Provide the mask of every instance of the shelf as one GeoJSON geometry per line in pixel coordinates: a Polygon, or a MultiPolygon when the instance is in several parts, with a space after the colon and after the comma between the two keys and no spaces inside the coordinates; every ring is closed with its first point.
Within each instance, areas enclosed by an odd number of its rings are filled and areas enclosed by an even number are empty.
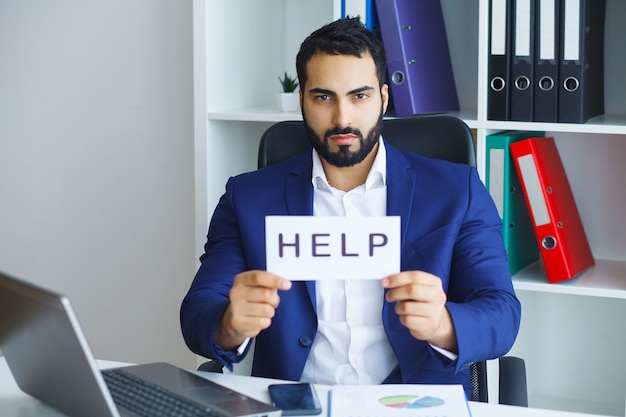
{"type": "Polygon", "coordinates": [[[586,124],[560,123],[528,122],[516,121],[483,121],[477,124],[479,128],[499,130],[539,130],[549,132],[562,132],[600,134],[626,134],[626,115],[617,114],[619,115],[603,115],[590,119],[586,124]]]}
{"type": "Polygon", "coordinates": [[[596,260],[596,265],[585,271],[573,279],[552,284],[548,283],[545,269],[542,262],[538,261],[525,268],[513,276],[514,286],[516,290],[532,291],[546,293],[555,293],[609,298],[626,299],[626,261],[596,260]]]}
{"type": "Polygon", "coordinates": [[[209,112],[208,117],[209,120],[220,121],[261,122],[277,122],[287,120],[302,120],[301,112],[282,112],[275,106],[262,106],[258,107],[254,107],[238,109],[209,112]]]}
{"type": "MultiPolygon", "coordinates": [[[[288,120],[302,120],[301,112],[282,112],[275,106],[264,106],[227,110],[213,111],[208,113],[208,120],[215,121],[259,122],[276,122],[288,120]]],[[[479,124],[476,117],[476,109],[445,113],[463,119],[470,128],[477,128],[479,124]]]]}

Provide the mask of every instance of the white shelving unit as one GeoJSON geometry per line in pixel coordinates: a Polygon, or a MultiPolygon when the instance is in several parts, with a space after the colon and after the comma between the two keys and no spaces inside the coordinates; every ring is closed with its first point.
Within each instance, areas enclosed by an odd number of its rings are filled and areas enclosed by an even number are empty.
{"type": "MultiPolygon", "coordinates": [[[[605,43],[605,115],[583,124],[568,124],[490,121],[486,119],[488,12],[489,0],[442,0],[461,111],[455,114],[476,131],[479,172],[484,175],[485,136],[492,132],[505,129],[542,130],[556,139],[597,264],[578,278],[558,284],[548,284],[541,263],[532,265],[514,276],[514,283],[523,306],[522,325],[518,339],[511,353],[527,360],[530,406],[621,416],[626,413],[626,223],[622,220],[626,211],[626,78],[626,52],[623,41],[626,37],[626,0],[608,0],[605,43]]],[[[196,225],[198,256],[204,243],[208,221],[229,176],[255,169],[258,140],[265,129],[276,121],[301,119],[299,113],[281,113],[274,103],[279,87],[277,76],[285,71],[295,75],[295,57],[300,43],[312,30],[340,16],[340,0],[229,0],[194,0],[194,53],[196,173],[196,225]]]]}

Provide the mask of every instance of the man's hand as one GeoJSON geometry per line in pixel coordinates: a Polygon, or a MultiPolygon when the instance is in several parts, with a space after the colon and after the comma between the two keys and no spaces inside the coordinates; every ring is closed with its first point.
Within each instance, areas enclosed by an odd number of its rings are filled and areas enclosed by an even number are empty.
{"type": "Polygon", "coordinates": [[[235,349],[248,338],[254,337],[262,330],[270,326],[280,299],[277,290],[287,290],[291,288],[291,282],[272,273],[257,270],[243,272],[236,276],[229,295],[230,303],[224,313],[216,331],[215,342],[225,350],[235,349]]]}
{"type": "Polygon", "coordinates": [[[450,315],[445,305],[447,297],[442,287],[441,279],[434,275],[421,271],[407,271],[388,276],[382,280],[383,287],[389,289],[386,298],[386,302],[396,302],[395,311],[399,316],[402,324],[407,327],[414,338],[425,341],[453,353],[458,353],[456,336],[450,315]]]}

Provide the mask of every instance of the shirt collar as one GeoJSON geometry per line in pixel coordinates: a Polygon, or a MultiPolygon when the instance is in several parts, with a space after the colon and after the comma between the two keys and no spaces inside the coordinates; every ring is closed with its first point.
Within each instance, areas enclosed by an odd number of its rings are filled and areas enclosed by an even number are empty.
{"type": "MultiPolygon", "coordinates": [[[[365,183],[365,192],[375,187],[386,186],[386,161],[387,163],[385,143],[380,136],[379,141],[378,151],[365,183]]],[[[315,189],[322,190],[326,190],[332,192],[332,188],[329,184],[321,162],[320,157],[316,150],[314,148],[312,154],[312,160],[313,164],[312,169],[312,183],[315,189]]]]}

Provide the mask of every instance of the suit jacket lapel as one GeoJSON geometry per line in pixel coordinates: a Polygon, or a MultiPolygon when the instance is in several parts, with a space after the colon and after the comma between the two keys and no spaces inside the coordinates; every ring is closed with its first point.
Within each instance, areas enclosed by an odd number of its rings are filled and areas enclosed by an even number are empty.
{"type": "MultiPolygon", "coordinates": [[[[288,215],[313,215],[313,200],[312,171],[312,157],[310,152],[305,154],[295,162],[291,171],[291,176],[285,181],[285,196],[288,215]]],[[[315,311],[317,311],[316,304],[315,281],[304,281],[306,286],[310,301],[315,311]]]]}
{"type": "MultiPolygon", "coordinates": [[[[401,253],[403,253],[406,242],[407,231],[409,228],[409,222],[414,220],[415,216],[410,215],[416,209],[413,204],[416,182],[416,176],[407,159],[395,148],[390,145],[386,142],[387,158],[387,216],[401,216],[401,253]]],[[[394,310],[394,305],[386,302],[383,305],[382,317],[384,326],[388,335],[390,342],[396,352],[401,352],[405,350],[407,341],[405,328],[399,321],[398,316],[394,310]]],[[[398,358],[400,363],[405,358],[398,358]]]]}
{"type": "Polygon", "coordinates": [[[291,170],[291,176],[286,179],[285,186],[285,196],[288,215],[313,215],[313,188],[311,180],[312,164],[311,153],[304,154],[295,161],[291,170]]]}
{"type": "Polygon", "coordinates": [[[414,216],[411,216],[412,211],[416,209],[413,205],[413,196],[415,191],[416,181],[416,176],[414,172],[410,171],[411,165],[403,155],[395,148],[386,142],[385,143],[387,154],[387,216],[401,216],[401,248],[404,247],[407,231],[409,227],[409,223],[414,216]]]}

